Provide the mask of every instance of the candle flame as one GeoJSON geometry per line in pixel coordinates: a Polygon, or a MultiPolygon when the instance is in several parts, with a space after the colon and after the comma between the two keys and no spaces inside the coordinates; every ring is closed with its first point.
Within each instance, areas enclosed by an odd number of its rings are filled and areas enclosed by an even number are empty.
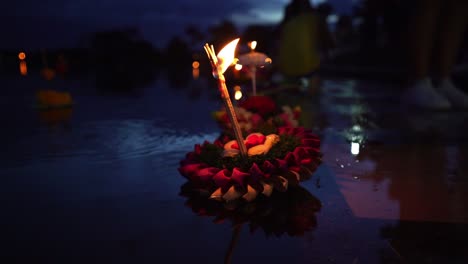
{"type": "Polygon", "coordinates": [[[255,49],[257,45],[257,41],[252,41],[251,43],[250,41],[250,46],[251,50],[255,50],[255,49]]]}
{"type": "Polygon", "coordinates": [[[218,53],[217,57],[219,64],[218,63],[219,70],[221,74],[224,73],[234,60],[234,57],[235,49],[239,41],[239,37],[228,44],[218,53]]]}
{"type": "Polygon", "coordinates": [[[242,97],[242,91],[238,90],[239,91],[235,91],[234,98],[235,96],[235,100],[240,100],[242,97]]]}

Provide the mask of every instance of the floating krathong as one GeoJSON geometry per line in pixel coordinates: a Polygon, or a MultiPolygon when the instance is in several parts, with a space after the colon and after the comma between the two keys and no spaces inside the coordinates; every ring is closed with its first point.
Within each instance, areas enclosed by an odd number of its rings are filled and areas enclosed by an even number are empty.
{"type": "MultiPolygon", "coordinates": [[[[218,86],[233,133],[223,133],[224,135],[212,143],[206,141],[202,144],[195,145],[194,151],[188,153],[180,163],[179,171],[199,193],[204,193],[211,199],[226,202],[243,200],[250,203],[260,196],[270,197],[274,191],[284,192],[291,186],[296,186],[302,181],[310,178],[321,162],[320,141],[318,137],[303,127],[287,126],[278,127],[273,125],[266,133],[256,131],[247,135],[245,139],[227,89],[224,73],[234,60],[234,52],[239,39],[235,39],[228,44],[216,55],[214,47],[206,44],[204,48],[210,60],[213,70],[213,75],[218,81],[218,86]]],[[[264,105],[254,104],[262,110],[267,110],[264,105]]]]}
{"type": "Polygon", "coordinates": [[[201,145],[195,145],[194,151],[187,154],[185,159],[181,161],[179,170],[182,175],[187,178],[200,193],[208,193],[211,199],[228,202],[241,199],[250,202],[260,196],[269,197],[273,191],[285,192],[290,185],[297,185],[302,181],[310,178],[321,162],[320,141],[317,136],[302,128],[282,127],[277,130],[277,134],[264,135],[260,133],[249,134],[244,143],[248,153],[248,158],[242,158],[239,154],[237,143],[229,138],[221,138],[212,143],[206,142],[201,145]]]}

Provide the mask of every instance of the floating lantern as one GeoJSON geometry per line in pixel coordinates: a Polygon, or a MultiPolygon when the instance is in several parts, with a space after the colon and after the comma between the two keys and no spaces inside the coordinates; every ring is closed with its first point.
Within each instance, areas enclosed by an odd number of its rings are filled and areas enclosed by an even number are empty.
{"type": "Polygon", "coordinates": [[[256,95],[256,68],[259,67],[263,67],[267,64],[271,64],[272,60],[266,54],[254,51],[257,45],[257,41],[253,41],[249,43],[251,50],[249,53],[244,54],[239,57],[239,62],[241,65],[245,65],[250,66],[252,85],[253,95],[256,95]]]}

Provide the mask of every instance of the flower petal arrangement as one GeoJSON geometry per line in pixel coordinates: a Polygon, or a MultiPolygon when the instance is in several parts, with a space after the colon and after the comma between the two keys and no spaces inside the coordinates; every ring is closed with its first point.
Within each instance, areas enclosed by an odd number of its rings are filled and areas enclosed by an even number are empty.
{"type": "Polygon", "coordinates": [[[276,129],[276,133],[265,135],[261,133],[253,133],[246,137],[244,143],[248,150],[248,157],[242,157],[239,153],[237,142],[226,136],[220,138],[212,143],[206,142],[195,145],[194,151],[187,153],[186,157],[180,163],[179,172],[190,181],[195,189],[202,193],[207,193],[210,198],[215,200],[229,202],[237,200],[253,201],[259,196],[269,197],[274,190],[282,192],[286,191],[290,185],[297,185],[302,181],[310,178],[321,162],[320,141],[318,137],[302,127],[281,127],[276,129]]]}
{"type": "MultiPolygon", "coordinates": [[[[297,106],[293,108],[287,105],[279,107],[273,99],[267,96],[252,96],[243,101],[239,102],[238,106],[234,107],[235,108],[239,124],[244,134],[246,135],[252,132],[265,131],[271,131],[279,127],[285,126],[294,127],[298,127],[301,114],[301,108],[297,106]]],[[[224,132],[229,133],[232,129],[226,110],[221,110],[213,113],[213,117],[217,122],[224,132]]]]}

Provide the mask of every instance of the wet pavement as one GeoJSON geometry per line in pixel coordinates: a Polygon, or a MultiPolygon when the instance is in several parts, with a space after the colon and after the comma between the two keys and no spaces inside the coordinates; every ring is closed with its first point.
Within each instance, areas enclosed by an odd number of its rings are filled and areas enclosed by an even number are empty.
{"type": "MultiPolygon", "coordinates": [[[[41,82],[38,76],[30,75],[25,78],[2,76],[4,95],[0,100],[2,122],[1,139],[4,151],[0,153],[0,198],[2,210],[0,221],[3,245],[0,256],[19,262],[44,263],[221,263],[227,259],[235,263],[468,263],[468,133],[468,111],[427,112],[404,109],[399,106],[398,91],[402,88],[397,83],[343,79],[324,79],[320,94],[312,96],[284,91],[281,97],[283,103],[302,105],[305,124],[321,137],[324,162],[309,180],[302,184],[300,201],[320,202],[320,209],[313,212],[314,219],[296,234],[254,229],[247,222],[234,228],[229,221],[218,221],[195,208],[186,197],[179,195],[184,179],[177,171],[179,162],[194,144],[215,139],[219,134],[219,129],[211,118],[211,112],[221,108],[213,82],[201,79],[185,83],[172,83],[162,76],[142,89],[126,93],[110,93],[97,90],[92,77],[49,83],[41,82]],[[46,113],[34,109],[34,92],[48,85],[70,90],[76,103],[72,110],[46,113]]],[[[286,207],[272,204],[280,220],[286,207]]]]}

